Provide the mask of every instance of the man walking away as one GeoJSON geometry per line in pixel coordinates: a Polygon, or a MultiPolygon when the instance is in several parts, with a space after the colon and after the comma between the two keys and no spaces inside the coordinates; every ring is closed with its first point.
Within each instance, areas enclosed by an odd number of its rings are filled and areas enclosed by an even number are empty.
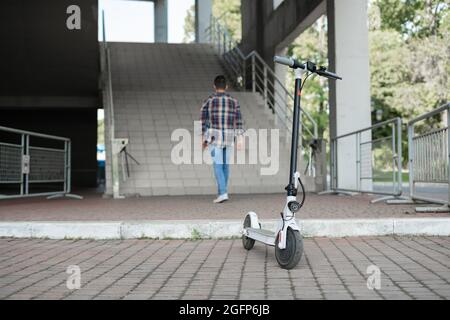
{"type": "Polygon", "coordinates": [[[208,146],[213,162],[214,172],[218,187],[218,197],[212,202],[217,203],[221,203],[229,199],[228,192],[229,164],[230,155],[236,136],[242,134],[242,118],[238,101],[226,92],[227,88],[226,78],[222,75],[218,75],[214,80],[215,93],[210,96],[204,103],[201,109],[202,135],[203,139],[203,150],[208,146]]]}

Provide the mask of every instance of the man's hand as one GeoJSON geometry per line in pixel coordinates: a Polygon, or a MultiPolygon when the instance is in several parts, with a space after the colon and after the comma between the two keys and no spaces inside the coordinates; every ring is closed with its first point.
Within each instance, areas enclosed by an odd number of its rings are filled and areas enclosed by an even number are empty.
{"type": "Polygon", "coordinates": [[[202,150],[205,150],[206,149],[208,145],[207,141],[203,141],[202,146],[202,150]]]}
{"type": "Polygon", "coordinates": [[[237,135],[236,142],[236,146],[237,150],[243,150],[244,146],[244,140],[242,136],[240,134],[238,137],[237,135]]]}

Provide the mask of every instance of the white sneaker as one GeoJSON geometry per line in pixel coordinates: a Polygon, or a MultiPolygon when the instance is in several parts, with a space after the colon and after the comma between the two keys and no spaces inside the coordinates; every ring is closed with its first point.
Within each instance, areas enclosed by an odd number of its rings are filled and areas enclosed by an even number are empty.
{"type": "Polygon", "coordinates": [[[212,201],[215,203],[221,203],[228,200],[229,198],[228,199],[228,194],[226,193],[224,194],[219,196],[214,200],[212,201]]]}

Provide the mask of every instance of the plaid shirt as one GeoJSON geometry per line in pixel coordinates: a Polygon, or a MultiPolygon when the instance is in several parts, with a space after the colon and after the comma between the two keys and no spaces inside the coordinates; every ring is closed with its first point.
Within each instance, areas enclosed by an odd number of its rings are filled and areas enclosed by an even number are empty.
{"type": "Polygon", "coordinates": [[[231,146],[235,140],[235,136],[242,134],[242,117],[238,101],[227,93],[215,93],[206,99],[201,109],[202,134],[205,141],[218,147],[222,147],[231,146]]]}

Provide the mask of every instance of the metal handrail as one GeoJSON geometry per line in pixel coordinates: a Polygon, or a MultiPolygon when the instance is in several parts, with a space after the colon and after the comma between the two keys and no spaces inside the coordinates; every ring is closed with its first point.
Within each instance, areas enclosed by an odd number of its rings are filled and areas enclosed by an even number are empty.
{"type": "Polygon", "coordinates": [[[401,121],[402,120],[398,117],[391,119],[381,122],[379,122],[373,125],[357,130],[344,134],[335,137],[332,139],[339,139],[343,138],[359,133],[371,130],[382,127],[386,126],[388,124],[395,122],[401,121]]]}
{"type": "Polygon", "coordinates": [[[408,126],[412,125],[420,121],[427,119],[444,111],[449,109],[450,107],[450,103],[447,103],[427,113],[421,115],[408,122],[408,126]]]}
{"type": "Polygon", "coordinates": [[[52,139],[57,140],[66,141],[70,141],[70,139],[68,138],[57,136],[45,134],[29,131],[16,129],[2,126],[0,126],[0,130],[3,131],[20,134],[25,134],[31,136],[42,138],[52,139]]]}
{"type": "MultiPolygon", "coordinates": [[[[261,93],[264,98],[265,105],[273,111],[281,122],[282,126],[286,128],[287,132],[291,132],[294,96],[286,87],[272,69],[255,50],[246,55],[240,50],[239,45],[231,36],[227,29],[220,21],[220,19],[211,16],[210,24],[205,30],[212,45],[217,48],[219,54],[225,63],[230,73],[238,79],[242,79],[242,82],[236,81],[241,89],[245,89],[247,84],[251,84],[252,91],[261,93]],[[252,71],[247,74],[249,67],[252,71]]],[[[305,132],[314,139],[318,139],[318,129],[316,121],[313,118],[306,110],[301,109],[301,122],[299,134],[302,139],[304,133],[303,128],[305,128],[305,132]],[[308,121],[313,130],[311,130],[304,124],[308,121]]]]}
{"type": "Polygon", "coordinates": [[[106,137],[106,131],[108,134],[105,140],[105,144],[107,155],[107,160],[109,157],[111,163],[110,170],[105,173],[111,175],[111,183],[114,199],[121,198],[120,191],[119,166],[119,159],[117,151],[116,153],[117,145],[122,140],[116,139],[115,132],[115,119],[113,91],[112,83],[111,60],[111,54],[106,35],[106,29],[105,14],[102,10],[102,25],[103,31],[102,47],[103,55],[101,52],[100,56],[102,68],[101,72],[102,84],[102,90],[104,94],[105,128],[105,139],[106,137]]]}

